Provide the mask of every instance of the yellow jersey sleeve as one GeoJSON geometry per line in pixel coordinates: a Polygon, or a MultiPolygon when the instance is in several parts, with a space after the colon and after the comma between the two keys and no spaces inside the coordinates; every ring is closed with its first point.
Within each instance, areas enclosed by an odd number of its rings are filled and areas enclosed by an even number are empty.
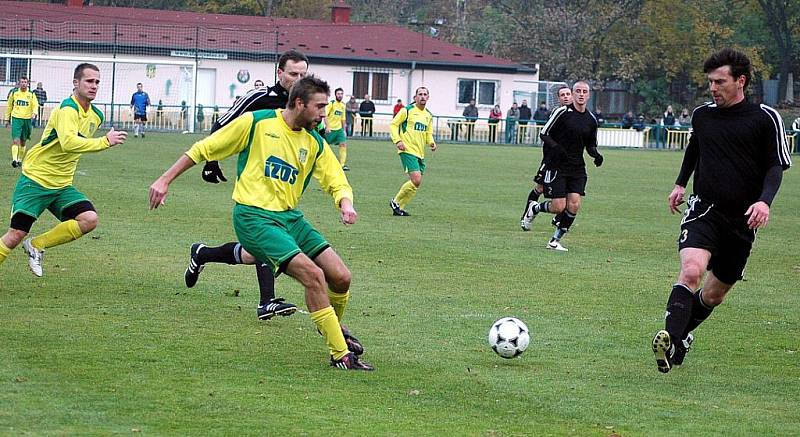
{"type": "Polygon", "coordinates": [[[229,123],[209,136],[195,143],[186,154],[196,164],[203,161],[219,161],[238,153],[245,149],[252,141],[252,137],[254,125],[254,118],[252,112],[248,112],[239,116],[229,123]]]}
{"type": "Polygon", "coordinates": [[[322,143],[323,150],[316,161],[312,175],[317,180],[324,191],[328,193],[333,197],[335,205],[338,207],[342,198],[347,198],[353,201],[353,192],[337,158],[326,141],[322,143]]]}
{"type": "Polygon", "coordinates": [[[80,129],[81,123],[78,111],[68,107],[60,111],[55,123],[55,130],[58,134],[58,139],[64,152],[71,153],[79,153],[98,152],[106,149],[110,147],[110,143],[105,135],[98,138],[87,138],[80,134],[80,129]]]}
{"type": "Polygon", "coordinates": [[[407,121],[408,117],[408,109],[404,106],[395,116],[392,120],[390,124],[390,132],[391,140],[395,145],[402,140],[400,133],[401,125],[407,121]]]}

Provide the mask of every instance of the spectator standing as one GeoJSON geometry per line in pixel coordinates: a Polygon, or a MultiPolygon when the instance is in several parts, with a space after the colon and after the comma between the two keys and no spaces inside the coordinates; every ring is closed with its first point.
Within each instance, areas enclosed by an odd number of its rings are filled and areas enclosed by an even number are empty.
{"type": "Polygon", "coordinates": [[[376,111],[374,103],[370,99],[369,93],[364,96],[364,101],[362,101],[359,107],[359,114],[361,118],[361,135],[366,136],[368,130],[368,136],[371,137],[373,136],[373,116],[376,111]]]}
{"type": "Polygon", "coordinates": [[[602,127],[603,124],[605,124],[605,117],[602,111],[601,107],[597,106],[599,107],[596,107],[595,117],[597,121],[598,127],[602,127]]]}
{"type": "Polygon", "coordinates": [[[630,129],[634,126],[636,119],[636,118],[632,111],[628,111],[622,118],[622,126],[620,126],[624,129],[630,129]]]}
{"type": "Polygon", "coordinates": [[[472,141],[472,136],[474,132],[475,123],[479,115],[478,108],[476,107],[476,103],[474,99],[471,99],[469,105],[466,106],[462,114],[466,121],[466,138],[467,142],[472,141]]]}
{"type": "Polygon", "coordinates": [[[163,101],[159,100],[157,105],[156,112],[156,121],[158,125],[163,125],[163,101]]]}
{"type": "Polygon", "coordinates": [[[502,112],[499,105],[495,105],[491,112],[490,110],[488,124],[489,122],[489,142],[496,143],[497,129],[498,125],[502,117],[502,112]]]}
{"type": "Polygon", "coordinates": [[[183,100],[182,102],[181,100],[180,112],[181,128],[185,129],[188,128],[188,108],[187,104],[185,100],[183,100]]]}
{"type": "Polygon", "coordinates": [[[516,135],[517,123],[519,119],[519,110],[518,106],[515,101],[507,112],[506,121],[506,143],[513,143],[516,139],[516,135]]]}
{"type": "Polygon", "coordinates": [[[346,105],[346,134],[349,138],[353,135],[354,130],[355,118],[359,111],[359,105],[356,100],[355,96],[351,96],[349,100],[346,105]]]}
{"type": "Polygon", "coordinates": [[[546,102],[542,101],[536,111],[534,112],[533,117],[534,122],[541,125],[545,124],[549,118],[550,112],[547,108],[546,102]]]}
{"type": "Polygon", "coordinates": [[[42,82],[38,82],[36,88],[32,92],[36,97],[39,105],[37,113],[36,122],[33,124],[37,127],[42,127],[42,122],[44,106],[47,101],[47,94],[43,87],[42,82]]]}
{"type": "Polygon", "coordinates": [[[525,142],[527,137],[527,126],[532,117],[532,113],[531,109],[528,105],[527,100],[523,99],[521,104],[519,108],[520,114],[519,123],[520,129],[520,137],[519,142],[525,142]]]}
{"type": "Polygon", "coordinates": [[[394,105],[393,110],[393,117],[404,107],[403,103],[401,99],[397,99],[397,103],[394,105]]]}
{"type": "Polygon", "coordinates": [[[688,108],[684,108],[681,113],[677,120],[679,124],[683,127],[687,127],[691,126],[691,116],[689,112],[688,108]]]}

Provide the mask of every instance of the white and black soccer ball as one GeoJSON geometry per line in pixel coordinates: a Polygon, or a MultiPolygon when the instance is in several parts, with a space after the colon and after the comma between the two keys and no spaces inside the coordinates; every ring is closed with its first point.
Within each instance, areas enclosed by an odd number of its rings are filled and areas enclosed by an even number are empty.
{"type": "Polygon", "coordinates": [[[530,336],[528,327],[521,320],[511,317],[505,317],[494,322],[489,330],[488,341],[492,349],[500,356],[507,359],[514,358],[523,353],[529,345],[530,341],[530,336]]]}

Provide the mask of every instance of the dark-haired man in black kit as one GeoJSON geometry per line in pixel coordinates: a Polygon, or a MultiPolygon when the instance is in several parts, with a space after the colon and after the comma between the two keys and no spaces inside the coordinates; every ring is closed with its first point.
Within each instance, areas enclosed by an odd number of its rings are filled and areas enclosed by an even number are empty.
{"type": "Polygon", "coordinates": [[[751,62],[745,54],[731,49],[724,49],[712,55],[705,61],[704,68],[714,102],[695,108],[692,119],[692,133],[675,186],[667,200],[672,213],[679,212],[690,176],[694,174],[693,191],[683,216],[678,244],[681,266],[680,272],[667,303],[664,329],[655,334],[652,344],[659,372],[667,373],[673,365],[681,365],[694,338],[692,331],[708,318],[715,307],[721,304],[728,292],[742,276],[757,230],[767,225],[770,214],[770,206],[781,184],[783,171],[789,168],[791,163],[783,122],[778,112],[768,106],[749,103],[745,98],[745,90],[751,79],[751,62]],[[699,288],[707,271],[703,288],[699,288]]]}
{"type": "MultiPolygon", "coordinates": [[[[257,87],[235,102],[233,106],[213,126],[211,132],[215,132],[231,122],[241,114],[264,109],[276,109],[285,108],[288,101],[289,90],[294,83],[306,75],[308,70],[308,60],[305,55],[295,50],[290,50],[279,56],[277,69],[278,83],[271,87],[257,87]]],[[[190,288],[195,285],[206,263],[251,264],[253,260],[252,256],[244,250],[238,242],[230,242],[218,247],[208,247],[201,243],[194,243],[190,249],[190,262],[185,272],[185,284],[190,288]]],[[[284,301],[284,299],[275,297],[274,285],[275,279],[271,267],[255,262],[260,291],[260,302],[257,308],[257,315],[260,320],[270,319],[276,315],[287,316],[296,312],[296,305],[284,301]]],[[[214,184],[227,180],[216,161],[208,161],[202,170],[202,178],[206,181],[214,184]]]]}
{"type": "Polygon", "coordinates": [[[597,120],[587,108],[590,94],[588,82],[580,81],[574,84],[572,90],[572,103],[555,110],[541,132],[544,159],[541,168],[544,172],[541,182],[543,183],[545,197],[552,200],[539,203],[529,197],[529,206],[521,222],[523,230],[530,227],[530,223],[540,211],[555,214],[552,223],[557,229],[545,248],[560,251],[568,251],[559,241],[568,232],[581,206],[588,178],[583,155],[584,149],[593,159],[594,164],[598,167],[603,164],[603,156],[597,151],[597,120]]]}

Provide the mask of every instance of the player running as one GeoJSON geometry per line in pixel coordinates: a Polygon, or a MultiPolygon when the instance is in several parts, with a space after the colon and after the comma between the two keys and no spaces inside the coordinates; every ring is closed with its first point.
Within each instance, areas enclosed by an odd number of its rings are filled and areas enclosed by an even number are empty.
{"type": "Polygon", "coordinates": [[[772,107],[747,102],[744,91],[751,81],[751,62],[744,53],[730,49],[724,49],[708,57],[703,66],[714,102],[695,108],[692,118],[692,132],[674,188],[668,197],[669,208],[675,214],[683,201],[686,187],[692,174],[694,194],[690,196],[683,216],[678,244],[681,265],[677,283],[673,285],[666,307],[665,329],[657,332],[651,342],[659,372],[667,373],[675,365],[681,365],[694,339],[692,331],[708,318],[743,274],[758,229],[765,227],[770,217],[770,207],[782,182],[783,171],[792,166],[782,118],[772,107]]]}
{"type": "Polygon", "coordinates": [[[30,139],[32,130],[32,118],[34,114],[38,114],[39,105],[37,96],[29,89],[29,80],[25,77],[21,77],[18,81],[18,87],[14,89],[9,93],[8,100],[8,106],[5,115],[6,125],[10,124],[11,128],[12,144],[11,149],[12,157],[11,166],[14,168],[20,168],[25,155],[26,147],[26,141],[30,139]]]}
{"type": "MultiPolygon", "coordinates": [[[[194,243],[190,249],[190,261],[185,273],[185,284],[190,288],[195,285],[206,263],[245,264],[255,264],[260,292],[260,299],[257,309],[257,317],[261,320],[269,320],[277,315],[288,316],[294,313],[297,308],[295,304],[286,302],[284,298],[275,298],[275,278],[271,267],[260,263],[255,263],[255,259],[237,242],[230,242],[220,246],[208,247],[201,243],[194,243]]],[[[254,89],[237,101],[231,109],[212,126],[212,134],[230,123],[243,114],[264,109],[281,109],[286,107],[289,96],[289,91],[295,82],[306,75],[308,70],[308,58],[303,54],[294,50],[290,50],[279,56],[277,70],[278,82],[272,87],[262,87],[254,89]]],[[[202,177],[205,181],[216,184],[222,181],[227,181],[217,161],[207,161],[203,169],[202,177]]]]}
{"type": "Polygon", "coordinates": [[[75,68],[73,81],[74,91],[52,114],[44,130],[42,140],[32,148],[22,165],[22,171],[13,194],[10,229],[0,239],[0,265],[5,260],[13,249],[23,242],[31,272],[38,277],[43,276],[43,257],[46,249],[73,241],[94,230],[98,223],[98,216],[94,207],[87,197],[72,185],[77,166],[82,154],[102,151],[124,142],[127,136],[126,132],[112,129],[103,137],[92,138],[104,119],[102,111],[91,103],[95,99],[100,81],[100,71],[94,64],[82,63],[75,68]],[[45,210],[49,210],[61,223],[37,237],[25,239],[37,219],[45,210]]]}
{"type": "Polygon", "coordinates": [[[584,150],[592,157],[595,166],[600,167],[603,162],[603,156],[597,151],[597,134],[598,124],[596,118],[587,108],[590,92],[588,82],[580,81],[574,84],[572,89],[573,103],[556,109],[542,130],[540,136],[544,144],[543,148],[551,150],[545,154],[554,154],[551,159],[552,167],[545,170],[543,177],[545,198],[553,199],[540,203],[534,203],[531,209],[534,216],[542,211],[555,214],[552,223],[556,230],[545,248],[560,251],[568,251],[560,242],[572,225],[581,206],[588,177],[586,173],[583,154],[584,150]]]}
{"type": "Polygon", "coordinates": [[[200,161],[217,160],[239,154],[239,170],[233,193],[235,204],[233,211],[234,228],[242,246],[257,259],[267,261],[275,273],[285,272],[305,286],[306,303],[312,319],[327,342],[333,367],[356,370],[373,370],[372,366],[359,359],[364,350],[360,343],[347,342],[339,323],[342,318],[350,296],[351,273],[327,241],[305,218],[297,206],[311,176],[317,179],[324,191],[330,193],[340,211],[341,221],[347,225],[356,223],[357,214],[353,206],[352,190],[335,156],[325,142],[314,130],[324,117],[330,89],[325,81],[311,76],[296,81],[290,91],[287,109],[257,111],[244,114],[210,136],[198,142],[155,182],[150,187],[150,208],[154,209],[163,204],[171,181],[200,161]]]}

